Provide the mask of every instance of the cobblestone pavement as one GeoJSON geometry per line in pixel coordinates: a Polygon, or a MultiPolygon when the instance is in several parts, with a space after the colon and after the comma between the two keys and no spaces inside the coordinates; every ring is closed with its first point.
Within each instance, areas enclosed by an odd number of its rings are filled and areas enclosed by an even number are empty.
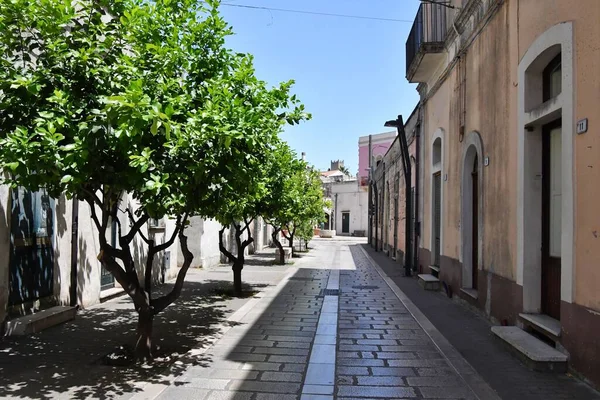
{"type": "MultiPolygon", "coordinates": [[[[172,364],[147,370],[100,367],[90,361],[99,357],[98,349],[107,349],[106,337],[119,341],[124,333],[118,318],[126,318],[122,311],[114,315],[104,305],[83,315],[96,315],[96,320],[66,324],[29,339],[20,339],[10,345],[0,342],[0,398],[87,398],[141,400],[151,399],[168,400],[269,400],[466,399],[494,400],[499,399],[596,399],[591,391],[581,391],[574,380],[548,375],[541,378],[518,369],[519,364],[504,363],[506,369],[514,367],[526,378],[519,379],[501,369],[498,374],[508,377],[500,389],[480,359],[462,357],[463,344],[447,334],[467,336],[472,332],[460,330],[460,323],[469,327],[476,315],[466,319],[440,302],[435,305],[457,317],[459,322],[440,319],[439,313],[431,313],[431,305],[419,299],[411,286],[414,280],[397,278],[398,265],[386,264],[375,254],[374,262],[360,239],[339,238],[331,240],[315,240],[311,252],[303,255],[288,267],[268,267],[252,266],[244,270],[244,280],[268,283],[254,298],[232,302],[201,302],[193,285],[206,285],[207,276],[190,283],[192,292],[158,324],[165,345],[174,342],[192,349],[172,364]],[[441,320],[453,325],[453,330],[433,325],[441,320]],[[524,390],[505,390],[516,385],[524,390]],[[525,379],[534,379],[527,388],[525,379]]],[[[226,271],[212,271],[211,280],[226,271]]],[[[131,307],[118,301],[110,307],[131,307]]],[[[451,305],[458,306],[439,295],[433,295],[451,305]]],[[[492,363],[501,355],[489,353],[492,363]]],[[[223,274],[222,283],[232,277],[223,274]]],[[[475,336],[473,340],[478,345],[482,340],[475,336]]]]}
{"type": "Polygon", "coordinates": [[[451,344],[477,371],[481,376],[503,399],[534,400],[600,400],[600,394],[581,382],[566,374],[538,372],[529,369],[508,351],[500,341],[491,334],[489,321],[465,306],[449,299],[441,292],[424,291],[415,280],[402,277],[403,271],[399,264],[379,252],[375,252],[367,244],[362,245],[374,260],[382,269],[448,340],[451,344]]]}
{"type": "Polygon", "coordinates": [[[211,359],[210,363],[189,367],[182,375],[172,374],[173,382],[161,388],[154,388],[158,399],[201,399],[295,400],[436,398],[457,399],[495,398],[473,371],[464,366],[462,358],[454,355],[449,359],[432,340],[426,330],[409,311],[353,241],[346,240],[318,241],[311,255],[312,259],[303,260],[292,273],[270,292],[265,292],[262,299],[245,310],[240,310],[236,325],[202,355],[211,359]],[[487,393],[488,397],[478,397],[474,392],[487,393]],[[469,373],[467,381],[462,371],[469,373]]]}
{"type": "MultiPolygon", "coordinates": [[[[81,399],[87,398],[110,399],[114,398],[129,399],[144,386],[166,382],[163,373],[169,362],[159,363],[153,368],[121,368],[102,365],[100,359],[118,346],[130,343],[134,338],[137,316],[127,295],[78,312],[75,320],[46,330],[32,336],[0,338],[0,399],[38,399],[42,398],[81,399]]],[[[180,299],[156,317],[154,328],[154,341],[166,351],[183,353],[191,349],[201,349],[207,347],[220,333],[221,327],[234,312],[253,300],[228,297],[222,293],[231,288],[232,274],[230,267],[221,266],[202,270],[193,269],[189,271],[180,299]]],[[[243,280],[257,291],[266,290],[278,283],[286,274],[289,266],[276,266],[265,263],[275,258],[272,253],[266,257],[250,256],[250,264],[243,271],[243,280]]],[[[169,371],[183,370],[182,364],[175,364],[169,371]]],[[[170,283],[162,289],[170,289],[170,283]]]]}

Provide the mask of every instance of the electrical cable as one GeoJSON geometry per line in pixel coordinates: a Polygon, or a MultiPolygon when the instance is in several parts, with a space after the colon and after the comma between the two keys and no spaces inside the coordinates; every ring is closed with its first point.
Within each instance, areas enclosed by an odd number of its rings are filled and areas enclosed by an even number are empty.
{"type": "Polygon", "coordinates": [[[231,7],[251,9],[273,11],[292,13],[323,16],[358,19],[372,20],[392,22],[413,23],[413,20],[408,20],[389,18],[354,15],[321,12],[300,10],[280,8],[269,7],[249,5],[243,4],[225,3],[221,3],[222,6],[227,6],[231,7]]]}

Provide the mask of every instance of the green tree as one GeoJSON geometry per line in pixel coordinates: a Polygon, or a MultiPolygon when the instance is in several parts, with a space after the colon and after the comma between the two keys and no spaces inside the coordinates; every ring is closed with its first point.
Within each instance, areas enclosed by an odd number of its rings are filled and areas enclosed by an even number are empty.
{"type": "Polygon", "coordinates": [[[316,224],[324,220],[325,216],[324,212],[324,208],[327,204],[324,198],[323,190],[319,172],[313,168],[305,168],[293,174],[290,184],[290,208],[289,219],[283,224],[282,229],[284,237],[288,240],[288,245],[294,253],[294,239],[297,231],[304,223],[316,224]]]}
{"type": "MultiPolygon", "coordinates": [[[[208,1],[209,5],[191,0],[108,0],[74,2],[61,0],[14,0],[0,3],[0,63],[0,168],[9,173],[6,183],[32,190],[43,188],[54,197],[63,194],[89,203],[100,245],[99,260],[129,294],[139,315],[135,353],[138,359],[152,358],[152,327],[154,316],[178,298],[193,256],[188,250],[185,229],[189,216],[215,217],[220,199],[231,199],[247,190],[249,180],[266,149],[270,148],[283,124],[296,122],[304,118],[303,107],[289,93],[291,81],[270,90],[255,78],[251,57],[227,50],[223,43],[231,30],[218,13],[216,1],[208,1]],[[158,297],[152,297],[152,261],[158,253],[173,244],[178,236],[185,261],[170,292],[158,297]],[[165,217],[176,219],[176,228],[166,243],[158,245],[143,233],[148,219],[165,217]],[[148,263],[137,266],[130,249],[136,236],[146,243],[148,263]],[[118,246],[114,247],[108,242],[106,232],[111,218],[118,223],[118,246]],[[130,216],[130,227],[120,226],[118,215],[119,209],[130,216]],[[123,192],[135,201],[130,204],[120,204],[123,192]]],[[[249,190],[255,194],[261,192],[258,184],[249,190]]]]}
{"type": "Polygon", "coordinates": [[[279,235],[283,226],[289,223],[293,218],[295,210],[295,201],[299,196],[300,187],[296,183],[298,174],[304,173],[306,169],[306,163],[296,158],[296,155],[287,144],[283,143],[273,153],[272,161],[267,167],[268,174],[267,187],[267,193],[261,204],[261,214],[267,223],[273,226],[272,238],[273,242],[278,249],[280,258],[279,263],[283,265],[285,262],[285,257],[283,246],[279,240],[279,235]]]}

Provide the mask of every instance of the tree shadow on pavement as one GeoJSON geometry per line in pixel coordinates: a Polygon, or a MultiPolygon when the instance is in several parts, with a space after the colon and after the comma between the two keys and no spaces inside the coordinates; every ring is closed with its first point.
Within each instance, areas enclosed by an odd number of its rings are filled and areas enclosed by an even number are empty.
{"type": "MultiPolygon", "coordinates": [[[[96,398],[127,398],[140,390],[143,383],[167,383],[164,372],[174,375],[180,375],[190,364],[176,361],[178,356],[192,349],[202,349],[209,345],[210,339],[219,333],[219,324],[223,324],[230,314],[247,300],[221,296],[218,291],[231,285],[230,281],[206,281],[202,282],[186,282],[179,299],[155,318],[153,339],[160,359],[151,365],[123,367],[106,366],[102,361],[104,356],[119,346],[134,344],[137,319],[137,314],[133,309],[131,301],[125,296],[86,310],[79,311],[75,320],[28,337],[7,337],[0,341],[0,398],[67,398],[71,399],[96,398]]],[[[201,365],[210,361],[209,357],[194,357],[193,362],[201,365]]],[[[170,290],[173,284],[166,284],[156,292],[170,290]]]]}
{"type": "Polygon", "coordinates": [[[320,311],[323,300],[322,291],[326,288],[329,271],[325,269],[303,268],[298,270],[274,293],[270,293],[241,319],[241,323],[233,328],[206,353],[213,358],[202,367],[190,369],[162,394],[160,399],[179,398],[188,398],[202,384],[202,380],[215,380],[215,385],[231,380],[226,385],[219,388],[213,386],[210,398],[229,399],[245,399],[249,398],[278,399],[299,398],[302,387],[302,380],[306,372],[311,344],[314,338],[320,311]]]}

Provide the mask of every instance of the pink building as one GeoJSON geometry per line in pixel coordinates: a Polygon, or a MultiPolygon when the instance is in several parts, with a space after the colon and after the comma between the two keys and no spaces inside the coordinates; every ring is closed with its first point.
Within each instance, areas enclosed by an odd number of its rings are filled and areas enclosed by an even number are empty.
{"type": "MultiPolygon", "coordinates": [[[[383,157],[393,142],[398,132],[394,131],[371,135],[371,141],[373,164],[375,166],[377,162],[383,159],[383,157]]],[[[359,169],[357,175],[360,185],[364,187],[368,186],[369,168],[369,136],[367,135],[359,138],[359,169]]]]}

